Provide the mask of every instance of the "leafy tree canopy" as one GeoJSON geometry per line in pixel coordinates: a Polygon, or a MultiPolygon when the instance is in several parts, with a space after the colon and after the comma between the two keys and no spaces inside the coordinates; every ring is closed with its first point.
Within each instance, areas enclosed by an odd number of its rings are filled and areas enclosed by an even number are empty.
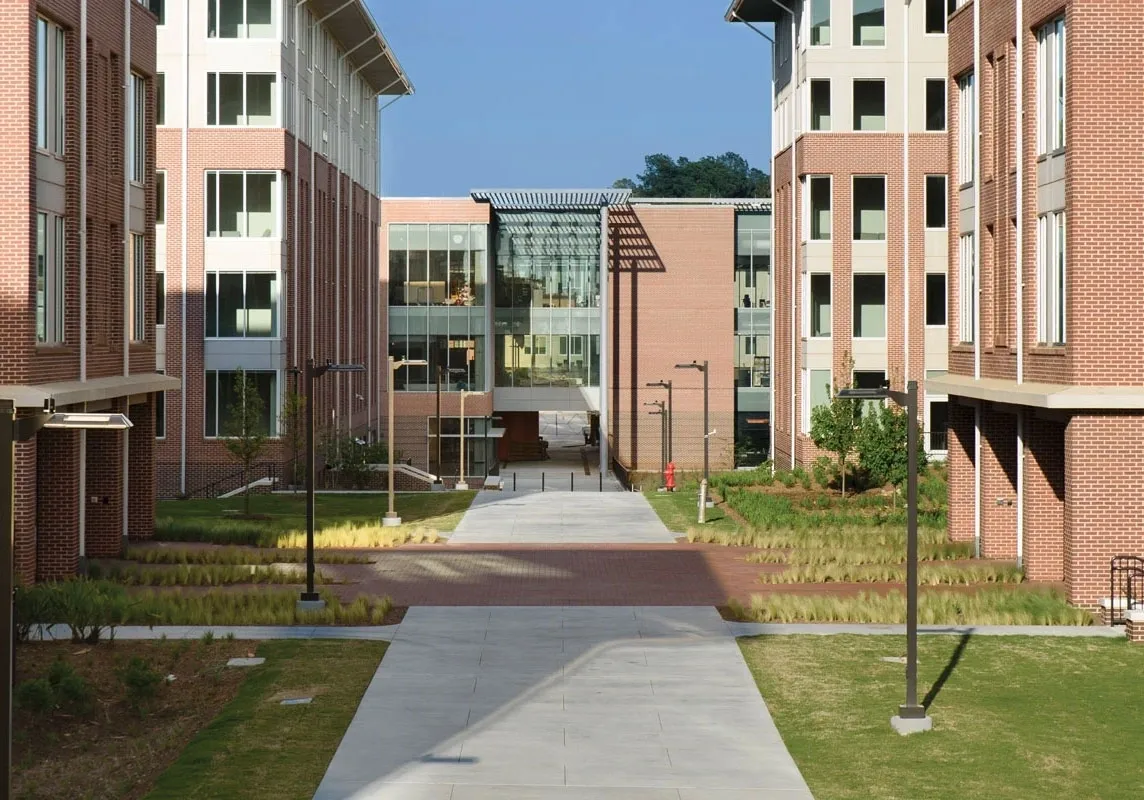
{"type": "Polygon", "coordinates": [[[664,154],[645,156],[645,170],[633,179],[625,178],[615,181],[613,188],[630,189],[635,197],[707,198],[712,197],[739,198],[764,198],[770,196],[770,176],[758,169],[753,167],[739,154],[728,152],[718,156],[707,156],[694,161],[682,156],[676,159],[664,154]]]}

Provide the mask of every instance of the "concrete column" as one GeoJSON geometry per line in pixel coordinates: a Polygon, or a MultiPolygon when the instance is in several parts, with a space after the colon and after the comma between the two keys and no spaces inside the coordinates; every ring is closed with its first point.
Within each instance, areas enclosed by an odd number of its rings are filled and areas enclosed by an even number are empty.
{"type": "Polygon", "coordinates": [[[1064,577],[1064,563],[1065,433],[1064,424],[1038,418],[1035,413],[1026,413],[1025,495],[1025,543],[1024,558],[1026,575],[1031,581],[1062,581],[1064,577]]]}
{"type": "Polygon", "coordinates": [[[952,397],[949,408],[948,442],[949,508],[948,514],[950,538],[954,541],[970,542],[974,541],[974,407],[967,405],[961,405],[952,397]]]}
{"type": "Polygon", "coordinates": [[[78,494],[75,488],[79,479],[79,432],[72,430],[42,430],[37,434],[36,477],[38,492],[36,510],[36,567],[38,580],[53,580],[74,577],[78,568],[80,531],[79,527],[78,494]]]}

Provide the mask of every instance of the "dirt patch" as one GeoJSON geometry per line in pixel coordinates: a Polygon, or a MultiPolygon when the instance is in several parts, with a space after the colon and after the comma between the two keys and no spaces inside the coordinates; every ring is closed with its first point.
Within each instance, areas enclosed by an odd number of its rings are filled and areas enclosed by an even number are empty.
{"type": "Polygon", "coordinates": [[[198,641],[138,642],[105,642],[94,646],[57,642],[20,644],[16,656],[17,682],[47,676],[51,664],[59,658],[69,663],[94,691],[93,711],[81,717],[57,711],[37,713],[18,707],[14,712],[13,797],[27,799],[75,797],[81,781],[85,798],[142,798],[163,771],[197,732],[211,721],[235,695],[249,671],[224,667],[230,657],[253,655],[255,643],[219,640],[208,645],[198,641]],[[156,695],[142,714],[130,708],[119,672],[132,656],[145,659],[158,674],[175,676],[173,681],[160,683],[156,695]]]}

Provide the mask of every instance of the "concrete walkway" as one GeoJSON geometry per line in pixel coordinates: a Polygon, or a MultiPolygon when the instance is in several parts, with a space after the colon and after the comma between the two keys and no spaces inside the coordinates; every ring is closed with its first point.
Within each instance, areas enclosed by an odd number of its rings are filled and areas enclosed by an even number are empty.
{"type": "Polygon", "coordinates": [[[642,494],[629,492],[503,492],[489,491],[479,493],[455,530],[448,538],[450,544],[500,543],[505,544],[674,544],[674,536],[661,521],[642,494]]]}
{"type": "Polygon", "coordinates": [[[487,800],[810,800],[807,786],[783,744],[728,627],[712,608],[586,607],[411,608],[368,689],[315,796],[316,800],[487,800]]]}

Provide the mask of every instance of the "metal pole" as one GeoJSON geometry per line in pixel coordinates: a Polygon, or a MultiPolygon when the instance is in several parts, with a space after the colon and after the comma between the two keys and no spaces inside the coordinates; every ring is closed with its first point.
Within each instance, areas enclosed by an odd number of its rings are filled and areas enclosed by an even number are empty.
{"type": "Polygon", "coordinates": [[[436,468],[437,478],[436,483],[442,483],[441,477],[442,471],[442,443],[441,410],[442,372],[442,366],[438,364],[437,371],[436,402],[436,468]]]}
{"type": "Polygon", "coordinates": [[[513,477],[513,491],[515,492],[517,489],[517,474],[514,470],[513,477]]]}
{"type": "Polygon", "coordinates": [[[570,474],[570,491],[574,491],[574,483],[575,471],[571,471],[570,474]]]}
{"type": "Polygon", "coordinates": [[[460,394],[460,439],[459,472],[459,479],[455,488],[465,490],[468,488],[465,479],[465,424],[464,405],[467,392],[463,389],[460,394]]]}
{"type": "Polygon", "coordinates": [[[661,409],[660,413],[661,419],[661,468],[660,473],[661,481],[661,485],[666,491],[666,479],[667,447],[666,441],[667,431],[667,414],[661,409]]]}
{"type": "Polygon", "coordinates": [[[307,359],[306,372],[306,410],[307,444],[306,503],[307,531],[306,543],[307,573],[306,590],[301,599],[307,602],[319,599],[314,590],[314,545],[315,523],[315,422],[314,396],[315,364],[313,357],[307,359]]]}
{"type": "Polygon", "coordinates": [[[14,644],[13,567],[15,485],[14,479],[15,461],[15,410],[11,402],[3,401],[0,405],[0,483],[0,572],[0,594],[5,598],[6,608],[0,628],[0,639],[4,648],[3,659],[7,673],[3,682],[3,704],[6,722],[0,726],[2,739],[0,747],[3,751],[4,774],[0,794],[4,797],[11,797],[12,690],[15,650],[14,644]]]}
{"type": "Polygon", "coordinates": [[[388,498],[388,510],[385,517],[389,522],[384,524],[395,525],[400,524],[395,511],[394,484],[394,449],[393,445],[394,435],[394,388],[395,360],[391,354],[388,358],[387,401],[388,410],[387,417],[387,450],[388,472],[387,488],[388,498]]]}
{"type": "Polygon", "coordinates": [[[703,375],[703,419],[704,451],[704,481],[709,484],[709,436],[710,432],[709,423],[709,396],[708,361],[704,360],[702,369],[703,375]]]}
{"type": "Polygon", "coordinates": [[[672,391],[672,380],[667,380],[668,405],[667,428],[667,458],[668,462],[673,462],[673,420],[672,391]]]}
{"type": "Polygon", "coordinates": [[[917,703],[917,693],[918,553],[917,502],[918,465],[917,460],[918,429],[917,416],[917,381],[909,381],[907,385],[907,412],[909,416],[907,441],[908,453],[907,510],[907,632],[906,703],[900,709],[899,714],[904,719],[919,719],[925,717],[925,709],[917,703]]]}
{"type": "Polygon", "coordinates": [[[542,470],[541,477],[541,491],[544,492],[545,490],[545,474],[542,470]]]}

